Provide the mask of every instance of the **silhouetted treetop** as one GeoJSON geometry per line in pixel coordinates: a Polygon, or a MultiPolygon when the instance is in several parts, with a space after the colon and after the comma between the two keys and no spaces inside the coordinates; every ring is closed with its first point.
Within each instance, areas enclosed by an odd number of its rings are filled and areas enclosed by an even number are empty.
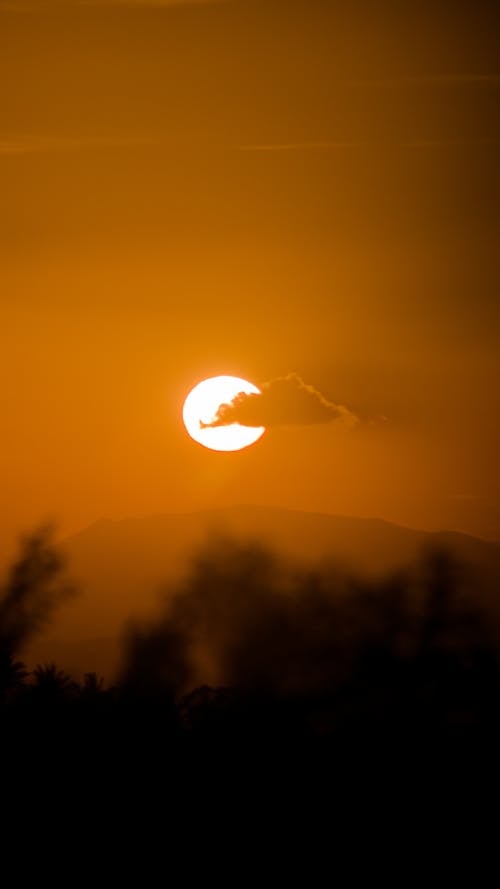
{"type": "Polygon", "coordinates": [[[20,555],[10,571],[0,597],[0,649],[16,651],[47,623],[57,605],[76,590],[64,575],[64,560],[52,540],[53,535],[52,528],[44,527],[25,538],[22,542],[20,555]]]}

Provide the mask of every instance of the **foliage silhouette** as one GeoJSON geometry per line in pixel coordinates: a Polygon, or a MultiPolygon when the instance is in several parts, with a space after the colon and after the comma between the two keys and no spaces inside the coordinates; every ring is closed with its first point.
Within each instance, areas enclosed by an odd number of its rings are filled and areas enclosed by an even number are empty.
{"type": "Polygon", "coordinates": [[[51,527],[42,527],[21,541],[21,553],[11,569],[0,595],[0,697],[23,686],[28,674],[22,661],[16,660],[16,656],[30,639],[46,625],[58,604],[74,593],[75,589],[64,576],[64,560],[52,540],[53,533],[51,527]]]}
{"type": "Polygon", "coordinates": [[[101,752],[111,769],[114,749],[128,750],[130,768],[166,768],[168,750],[199,756],[231,755],[280,757],[282,750],[337,751],[337,763],[376,755],[389,758],[402,750],[418,752],[437,744],[490,743],[500,735],[500,682],[499,653],[488,615],[475,603],[473,579],[443,551],[426,552],[419,563],[383,580],[369,581],[330,569],[301,570],[253,542],[243,544],[225,539],[212,539],[194,555],[189,576],[178,588],[166,591],[160,616],[148,625],[130,626],[124,638],[122,669],[114,687],[106,689],[103,679],[89,672],[79,684],[54,663],[38,665],[29,677],[14,656],[14,646],[41,627],[67,588],[60,581],[60,560],[45,550],[47,538],[31,542],[12,574],[2,608],[2,711],[17,738],[43,732],[72,737],[69,749],[101,752]]]}
{"type": "Polygon", "coordinates": [[[0,703],[5,701],[14,693],[22,687],[28,675],[28,673],[23,662],[15,659],[15,657],[11,650],[6,647],[0,648],[0,703]]]}
{"type": "Polygon", "coordinates": [[[52,542],[52,528],[45,527],[24,539],[20,555],[10,571],[0,601],[0,647],[16,651],[44,626],[59,603],[74,592],[74,588],[63,576],[64,561],[59,551],[52,542]]]}
{"type": "Polygon", "coordinates": [[[96,698],[104,693],[104,678],[99,676],[94,672],[89,672],[84,675],[84,679],[81,690],[82,697],[92,698],[96,698]]]}
{"type": "Polygon", "coordinates": [[[60,700],[67,699],[77,691],[78,687],[69,675],[57,667],[56,663],[51,663],[43,665],[37,665],[32,672],[31,676],[32,678],[30,685],[31,691],[38,696],[45,697],[48,701],[53,700],[60,700]]]}

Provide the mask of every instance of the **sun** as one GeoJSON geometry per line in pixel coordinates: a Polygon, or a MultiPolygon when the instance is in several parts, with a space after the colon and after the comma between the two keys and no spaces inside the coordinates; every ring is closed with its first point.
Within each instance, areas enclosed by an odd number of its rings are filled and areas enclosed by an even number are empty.
{"type": "Polygon", "coordinates": [[[184,403],[183,412],[183,421],[190,436],[196,441],[209,449],[221,451],[233,451],[240,450],[256,442],[264,433],[266,427],[254,427],[241,425],[236,423],[208,428],[202,424],[210,424],[215,418],[220,405],[230,403],[239,393],[252,394],[260,394],[260,390],[250,382],[234,376],[218,376],[202,381],[191,390],[184,403]]]}

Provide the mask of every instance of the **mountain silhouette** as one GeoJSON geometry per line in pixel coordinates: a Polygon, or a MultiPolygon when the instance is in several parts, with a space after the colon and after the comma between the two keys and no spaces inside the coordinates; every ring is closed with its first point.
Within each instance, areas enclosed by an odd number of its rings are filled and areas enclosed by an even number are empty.
{"type": "Polygon", "coordinates": [[[257,540],[279,554],[300,564],[331,563],[352,574],[382,576],[414,563],[426,549],[447,549],[464,572],[473,571],[476,595],[496,611],[496,593],[500,576],[500,544],[453,532],[433,533],[401,527],[379,519],[339,516],[249,505],[241,505],[223,509],[118,520],[100,520],[64,542],[63,548],[71,576],[80,587],[80,595],[61,607],[54,622],[47,632],[36,640],[25,654],[25,659],[32,663],[55,659],[74,674],[93,669],[110,677],[116,668],[123,631],[129,621],[147,619],[155,614],[161,593],[180,580],[188,571],[192,554],[211,536],[225,536],[241,541],[257,540]]]}

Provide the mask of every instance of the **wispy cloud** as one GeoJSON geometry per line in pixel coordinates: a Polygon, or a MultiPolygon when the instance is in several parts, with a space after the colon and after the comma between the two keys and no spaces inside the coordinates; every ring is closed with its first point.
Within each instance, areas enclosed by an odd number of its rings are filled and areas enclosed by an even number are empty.
{"type": "Polygon", "coordinates": [[[269,143],[242,144],[236,147],[238,151],[247,152],[281,152],[322,151],[350,149],[373,150],[374,147],[383,148],[411,148],[420,149],[439,147],[495,146],[500,144],[500,139],[484,139],[473,137],[468,139],[442,139],[394,140],[334,141],[315,142],[269,143]]]}
{"type": "Polygon", "coordinates": [[[231,0],[73,0],[78,6],[129,6],[160,7],[188,5],[208,5],[231,2],[231,0]]]}
{"type": "Polygon", "coordinates": [[[239,145],[237,150],[244,151],[263,151],[295,151],[315,149],[326,150],[340,148],[340,149],[360,146],[364,143],[349,141],[304,141],[302,142],[272,143],[251,143],[239,145]]]}
{"type": "Polygon", "coordinates": [[[349,87],[381,89],[403,89],[408,87],[431,86],[466,86],[475,85],[479,86],[486,85],[500,85],[500,74],[493,72],[489,73],[467,73],[402,76],[390,78],[364,78],[345,81],[343,85],[349,87]]]}
{"type": "Polygon", "coordinates": [[[62,137],[46,138],[33,136],[23,136],[16,138],[0,139],[0,156],[11,156],[33,154],[41,154],[62,151],[75,151],[96,149],[110,147],[138,147],[158,144],[156,139],[145,137],[119,136],[114,137],[78,138],[70,138],[62,137]]]}
{"type": "Polygon", "coordinates": [[[396,149],[412,149],[421,150],[437,148],[496,146],[500,145],[500,139],[481,139],[475,138],[459,140],[425,140],[376,142],[372,141],[358,142],[311,142],[228,145],[216,143],[176,141],[155,134],[146,136],[106,136],[90,138],[86,137],[52,137],[22,136],[15,138],[0,138],[0,157],[63,152],[96,151],[109,148],[126,149],[157,148],[166,152],[182,150],[216,151],[236,151],[252,153],[268,153],[342,150],[347,149],[371,151],[375,146],[396,149]]]}
{"type": "Polygon", "coordinates": [[[23,13],[57,9],[67,9],[71,7],[104,7],[120,6],[125,7],[169,7],[205,5],[213,5],[223,3],[232,2],[232,0],[0,0],[0,12],[23,13]]]}
{"type": "Polygon", "coordinates": [[[0,155],[16,155],[29,153],[33,151],[33,147],[28,147],[28,143],[20,141],[4,140],[0,140],[0,155]]]}

